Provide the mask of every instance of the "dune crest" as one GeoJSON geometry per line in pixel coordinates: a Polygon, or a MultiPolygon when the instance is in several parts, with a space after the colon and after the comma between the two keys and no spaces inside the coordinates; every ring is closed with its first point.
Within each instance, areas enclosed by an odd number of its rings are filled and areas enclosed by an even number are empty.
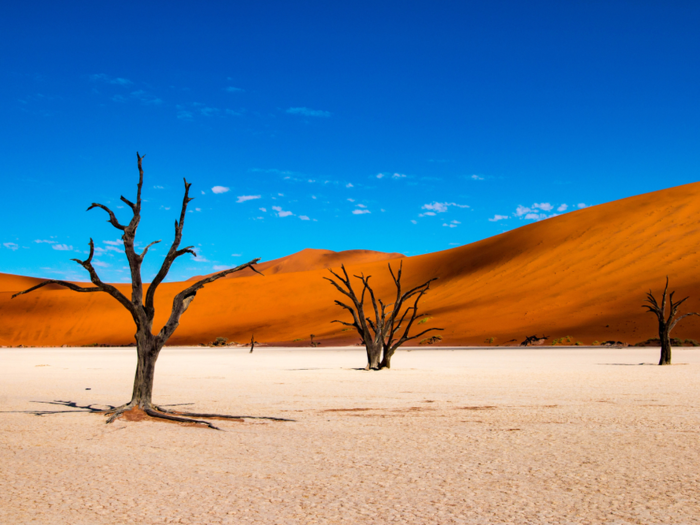
{"type": "MultiPolygon", "coordinates": [[[[307,248],[291,255],[257,264],[255,268],[267,275],[272,275],[280,273],[290,273],[311,271],[336,267],[342,264],[351,265],[396,259],[406,257],[398,253],[389,253],[358,249],[336,252],[329,250],[307,248]]],[[[255,275],[252,270],[247,269],[228,275],[223,279],[232,279],[255,275]]],[[[187,281],[196,281],[204,276],[194,276],[187,281]]]]}
{"type": "MultiPolygon", "coordinates": [[[[480,345],[492,337],[494,344],[514,344],[533,334],[551,336],[547,342],[569,335],[584,343],[611,340],[633,343],[657,336],[655,318],[640,307],[650,289],[660,293],[667,274],[677,298],[690,296],[682,311],[700,311],[700,258],[696,252],[700,241],[700,182],[598,205],[541,221],[471,244],[439,252],[403,258],[405,287],[414,286],[432,277],[439,277],[423,300],[422,311],[430,315],[427,326],[445,327],[442,344],[480,345]]],[[[323,278],[330,268],[344,263],[352,273],[363,272],[372,276],[375,292],[389,302],[394,292],[386,265],[398,266],[401,255],[357,250],[336,253],[328,250],[303,250],[298,253],[259,265],[266,275],[239,275],[204,288],[184,317],[170,344],[193,344],[209,342],[219,335],[233,341],[248,341],[252,332],[260,343],[307,345],[311,332],[324,344],[357,344],[359,336],[330,321],[348,316],[333,303],[340,295],[323,278]]],[[[32,278],[0,275],[0,345],[76,345],[98,343],[125,344],[133,341],[134,326],[125,309],[104,294],[78,294],[65,290],[44,289],[10,302],[11,288],[34,284],[32,278]]],[[[158,291],[156,325],[165,322],[175,293],[186,287],[186,283],[168,283],[158,291]]],[[[677,326],[672,337],[700,339],[700,317],[688,317],[677,326]]],[[[127,292],[130,286],[118,285],[127,292]]]]}

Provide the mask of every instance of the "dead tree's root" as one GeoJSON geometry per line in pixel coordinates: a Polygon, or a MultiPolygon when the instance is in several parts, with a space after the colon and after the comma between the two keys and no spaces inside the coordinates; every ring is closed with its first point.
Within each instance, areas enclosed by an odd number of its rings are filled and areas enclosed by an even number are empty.
{"type": "Polygon", "coordinates": [[[142,410],[144,414],[153,418],[182,423],[200,424],[216,430],[222,430],[222,429],[207,421],[198,418],[215,419],[242,422],[246,419],[254,419],[293,422],[293,419],[258,416],[234,416],[221,414],[199,413],[184,412],[171,410],[156,405],[152,405],[148,407],[139,407],[134,404],[127,404],[113,408],[104,412],[105,416],[109,416],[106,422],[107,424],[111,423],[131,410],[142,410]]]}
{"type": "Polygon", "coordinates": [[[148,408],[143,411],[150,416],[157,419],[163,419],[183,423],[189,423],[202,424],[207,426],[212,429],[217,430],[223,430],[218,427],[207,421],[175,416],[158,411],[148,408]]]}
{"type": "Polygon", "coordinates": [[[286,422],[293,422],[294,420],[285,418],[281,418],[262,416],[239,416],[220,414],[200,413],[177,411],[166,409],[160,406],[153,405],[153,408],[161,412],[178,416],[184,416],[188,417],[212,419],[231,420],[243,421],[246,419],[251,419],[266,420],[286,422]]]}
{"type": "Polygon", "coordinates": [[[124,414],[125,412],[135,407],[131,404],[126,404],[121,406],[113,408],[104,412],[104,416],[109,416],[105,424],[113,423],[112,422],[124,414]]]}

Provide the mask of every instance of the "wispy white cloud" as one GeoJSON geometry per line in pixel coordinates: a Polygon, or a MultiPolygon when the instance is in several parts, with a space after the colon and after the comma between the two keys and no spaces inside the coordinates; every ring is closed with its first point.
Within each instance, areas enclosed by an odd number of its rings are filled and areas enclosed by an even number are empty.
{"type": "Polygon", "coordinates": [[[360,208],[367,208],[367,206],[363,204],[357,204],[356,206],[360,208]]]}
{"type": "Polygon", "coordinates": [[[211,191],[216,194],[220,194],[228,192],[230,189],[229,187],[219,186],[215,186],[211,188],[211,191]]]}
{"type": "Polygon", "coordinates": [[[177,110],[177,114],[176,115],[178,119],[185,120],[191,120],[193,117],[193,113],[190,111],[183,109],[178,108],[177,110]]]}
{"type": "Polygon", "coordinates": [[[241,88],[231,86],[227,86],[224,90],[229,93],[237,93],[244,92],[245,90],[241,88]]]}
{"type": "Polygon", "coordinates": [[[261,195],[244,195],[242,196],[238,196],[237,199],[236,203],[240,203],[261,198],[261,195]]]}
{"type": "Polygon", "coordinates": [[[164,187],[159,185],[154,185],[153,188],[156,189],[164,189],[164,187]]]}
{"type": "Polygon", "coordinates": [[[580,209],[588,207],[590,207],[584,203],[580,203],[576,206],[580,209]]]}
{"type": "Polygon", "coordinates": [[[109,264],[101,261],[95,260],[92,261],[93,266],[94,266],[102,268],[106,268],[110,266],[109,264]]]}
{"type": "Polygon", "coordinates": [[[355,186],[351,183],[347,183],[345,187],[348,188],[352,188],[355,186]]]}
{"type": "MultiPolygon", "coordinates": [[[[438,213],[443,213],[447,211],[449,207],[469,208],[469,206],[460,204],[453,202],[433,202],[422,206],[421,209],[427,210],[438,213]]],[[[427,211],[424,215],[428,215],[427,211]]]]}
{"type": "Polygon", "coordinates": [[[407,175],[399,173],[388,174],[382,173],[378,173],[376,176],[377,179],[389,178],[392,179],[400,179],[405,178],[408,176],[407,175]]]}
{"type": "Polygon", "coordinates": [[[279,206],[273,206],[272,209],[278,213],[276,214],[280,217],[285,217],[293,215],[293,212],[289,211],[285,211],[279,206]]]}
{"type": "Polygon", "coordinates": [[[492,222],[494,222],[507,219],[509,218],[509,216],[496,214],[493,218],[489,218],[488,220],[492,222]]]}
{"type": "Polygon", "coordinates": [[[515,214],[518,218],[519,217],[528,213],[531,213],[533,210],[531,208],[522,206],[523,205],[519,205],[516,209],[515,214]]]}
{"type": "Polygon", "coordinates": [[[56,244],[52,245],[53,250],[64,251],[70,251],[74,250],[72,245],[62,244],[56,244]]]}
{"type": "Polygon", "coordinates": [[[327,111],[311,109],[306,107],[291,107],[286,110],[286,113],[290,114],[306,116],[311,117],[330,117],[331,113],[327,111]]]}
{"type": "Polygon", "coordinates": [[[432,202],[434,203],[424,204],[421,209],[424,209],[433,211],[439,213],[446,212],[448,208],[447,203],[432,202]]]}
{"type": "Polygon", "coordinates": [[[10,250],[15,251],[19,248],[18,244],[11,242],[5,242],[7,243],[3,243],[3,246],[10,250]]]}
{"type": "Polygon", "coordinates": [[[352,211],[352,214],[358,215],[363,214],[369,214],[371,213],[370,210],[364,209],[356,209],[352,211]]]}
{"type": "Polygon", "coordinates": [[[55,244],[56,242],[57,241],[49,240],[37,240],[39,239],[35,240],[32,242],[38,243],[42,243],[55,244]]]}
{"type": "Polygon", "coordinates": [[[256,168],[252,168],[248,170],[251,172],[266,173],[267,173],[283,175],[294,175],[298,173],[288,170],[282,170],[274,168],[268,169],[256,168]]]}
{"type": "Polygon", "coordinates": [[[215,271],[223,271],[228,269],[232,267],[231,266],[225,265],[213,265],[212,269],[215,271]]]}
{"type": "Polygon", "coordinates": [[[301,215],[300,217],[299,215],[299,219],[303,220],[304,221],[309,221],[310,219],[309,217],[305,215],[301,215]]]}
{"type": "Polygon", "coordinates": [[[265,212],[268,210],[264,207],[262,207],[258,209],[261,210],[259,211],[265,212]]]}
{"type": "MultiPolygon", "coordinates": [[[[513,215],[518,218],[523,218],[527,220],[537,220],[537,221],[557,216],[557,213],[546,214],[542,212],[551,212],[555,206],[547,202],[535,203],[529,207],[518,205],[513,215]]],[[[562,212],[568,208],[568,205],[562,204],[557,209],[557,211],[562,212]]]]}
{"type": "Polygon", "coordinates": [[[143,90],[137,90],[130,93],[131,97],[138,100],[144,104],[149,105],[158,105],[163,104],[163,100],[143,90]]]}
{"type": "Polygon", "coordinates": [[[482,181],[480,180],[485,180],[484,177],[480,176],[476,174],[472,174],[470,178],[473,180],[482,181]]]}
{"type": "Polygon", "coordinates": [[[120,253],[124,253],[123,247],[123,242],[119,241],[103,240],[102,242],[108,246],[105,248],[98,246],[95,247],[95,253],[99,255],[108,253],[109,252],[120,253]]]}
{"type": "Polygon", "coordinates": [[[410,222],[414,224],[417,224],[417,221],[412,219],[410,222]]]}
{"type": "Polygon", "coordinates": [[[355,202],[355,199],[349,198],[346,200],[350,202],[355,202]]]}
{"type": "Polygon", "coordinates": [[[543,213],[527,213],[524,218],[530,220],[541,220],[547,218],[547,215],[543,213]]]}
{"type": "Polygon", "coordinates": [[[89,76],[90,80],[94,82],[103,82],[115,85],[127,86],[133,84],[131,80],[121,77],[110,77],[105,74],[101,73],[99,74],[93,74],[89,76]]]}

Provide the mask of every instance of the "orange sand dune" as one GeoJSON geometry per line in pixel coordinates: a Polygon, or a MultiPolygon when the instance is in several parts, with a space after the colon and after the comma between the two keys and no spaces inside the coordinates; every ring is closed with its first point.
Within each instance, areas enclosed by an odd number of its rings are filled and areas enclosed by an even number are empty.
{"type": "MultiPolygon", "coordinates": [[[[694,183],[580,210],[513,230],[504,234],[450,250],[403,259],[406,288],[438,276],[421,305],[431,318],[420,327],[443,326],[443,344],[483,344],[486,338],[495,338],[495,344],[523,340],[526,335],[570,336],[585,343],[608,340],[635,342],[656,336],[655,318],[640,307],[650,287],[659,297],[667,274],[678,297],[691,296],[681,311],[700,311],[700,258],[696,252],[700,242],[700,183],[694,183]]],[[[183,317],[171,344],[191,344],[210,341],[219,336],[244,343],[254,331],[257,342],[306,345],[311,332],[325,344],[354,343],[358,337],[331,320],[348,316],[332,303],[340,295],[322,278],[329,275],[314,252],[308,272],[294,262],[287,269],[284,260],[305,259],[298,254],[271,262],[266,276],[252,275],[219,281],[204,288],[183,317]]],[[[122,344],[133,341],[134,328],[130,317],[116,301],[102,294],[79,294],[65,290],[43,290],[10,301],[11,288],[24,284],[19,277],[0,276],[0,345],[45,345],[105,343],[122,344]]],[[[389,262],[396,268],[400,261],[369,261],[349,255],[345,262],[351,272],[371,274],[377,294],[390,300],[393,292],[386,267],[389,262]]],[[[185,282],[162,285],[157,302],[157,323],[165,323],[174,294],[186,286],[185,282]]],[[[700,317],[690,317],[681,322],[672,335],[676,337],[700,339],[700,317]]],[[[126,293],[130,287],[118,285],[126,293]]]]}
{"type": "MultiPolygon", "coordinates": [[[[338,267],[342,264],[359,264],[368,262],[385,261],[405,257],[404,255],[397,253],[388,253],[366,250],[351,250],[336,252],[330,250],[312,249],[306,249],[288,256],[260,263],[256,266],[257,270],[267,275],[308,271],[338,267]]],[[[228,275],[225,279],[256,275],[254,271],[247,269],[228,275]]],[[[196,281],[204,276],[194,276],[187,281],[196,281]]]]}

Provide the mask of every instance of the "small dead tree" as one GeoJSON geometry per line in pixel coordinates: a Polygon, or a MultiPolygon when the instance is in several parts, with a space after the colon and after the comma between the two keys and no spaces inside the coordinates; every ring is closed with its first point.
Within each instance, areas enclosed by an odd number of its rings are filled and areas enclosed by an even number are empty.
{"type": "Polygon", "coordinates": [[[370,276],[358,275],[353,276],[362,282],[362,290],[359,299],[353,288],[345,266],[341,264],[342,276],[330,269],[328,270],[339,282],[324,276],[337,290],[352,301],[352,305],[336,300],[335,304],[349,311],[354,319],[352,323],[337,320],[333,321],[356,329],[366,349],[368,361],[365,370],[390,368],[391,359],[397,349],[406,342],[419,337],[432,330],[444,330],[440,328],[429,328],[415,335],[410,335],[410,331],[418,316],[418,302],[427,292],[431,283],[436,277],[403,293],[401,285],[402,261],[396,275],[388,263],[389,271],[396,287],[396,295],[394,303],[384,304],[381,299],[377,299],[369,283],[370,276]],[[374,314],[374,321],[365,314],[365,300],[368,295],[374,314]],[[402,311],[404,304],[414,298],[412,305],[402,311]]]}
{"type": "Polygon", "coordinates": [[[152,396],[155,367],[160,351],[179,325],[180,319],[202,287],[227,275],[249,268],[258,273],[254,266],[260,259],[255,259],[239,266],[222,271],[200,280],[177,294],[174,299],[170,316],[164,326],[154,335],[152,330],[155,313],[155,294],[176,259],[186,254],[196,255],[192,246],[179,248],[185,221],[188,203],[193,199],[188,196],[191,184],[184,180],[185,190],[179,220],[175,221],[174,239],[158,272],[144,294],[144,287],[141,275],[141,265],[150,247],[162,241],[149,243],[142,252],[138,253],[135,248],[135,236],[141,217],[143,176],[142,161],[144,157],[137,154],[139,178],[135,203],[122,196],[121,200],[130,207],[133,215],[128,225],[120,223],[113,211],[102,204],[93,203],[88,209],[101,208],[109,214],[108,222],[123,233],[121,237],[130,268],[132,285],[131,300],[121,293],[117,288],[101,281],[92,262],[95,249],[92,238],[89,243],[90,251],[86,260],[72,259],[87,271],[94,286],[86,287],[60,280],[48,280],[12,296],[13,298],[33,291],[50,284],[56,284],[78,292],[103,292],[109,294],[127,309],[136,325],[137,364],[131,401],[107,412],[109,424],[128,410],[140,409],[151,417],[177,421],[202,423],[212,428],[217,428],[209,422],[194,419],[190,417],[238,418],[234,416],[177,412],[171,411],[152,403],[152,396]]]}
{"type": "Polygon", "coordinates": [[[670,365],[672,354],[670,334],[671,330],[675,327],[678,322],[686,317],[700,314],[693,312],[676,317],[678,312],[678,308],[688,297],[674,303],[673,298],[675,291],[670,293],[667,300],[670,304],[670,312],[666,318],[667,295],[669,280],[667,275],[665,288],[662,296],[661,305],[659,305],[651,290],[647,294],[647,303],[641,306],[647,308],[649,312],[654,313],[657,317],[659,325],[658,329],[661,346],[659,365],[670,365]]]}
{"type": "Polygon", "coordinates": [[[249,353],[253,353],[254,348],[257,341],[255,341],[254,333],[252,333],[251,338],[250,345],[250,349],[249,353]]]}

